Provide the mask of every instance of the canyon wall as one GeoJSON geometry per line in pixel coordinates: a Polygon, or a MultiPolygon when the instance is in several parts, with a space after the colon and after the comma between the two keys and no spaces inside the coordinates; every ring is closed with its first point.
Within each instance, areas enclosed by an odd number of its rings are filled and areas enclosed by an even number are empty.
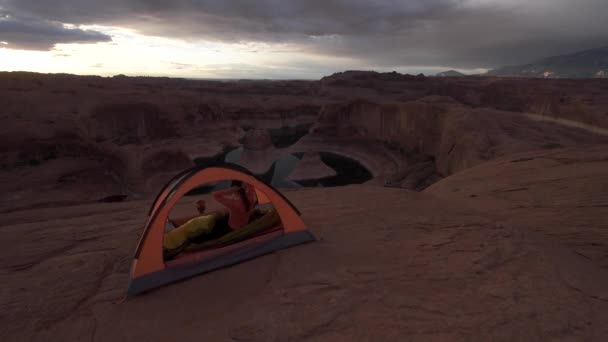
{"type": "Polygon", "coordinates": [[[487,160],[513,152],[604,142],[603,130],[608,128],[608,80],[543,80],[464,77],[433,78],[392,73],[358,72],[337,73],[317,81],[213,81],[119,76],[108,78],[94,76],[50,75],[17,72],[0,74],[0,187],[6,194],[2,208],[58,201],[90,201],[118,194],[136,197],[151,195],[176,172],[193,164],[196,158],[213,156],[238,144],[250,129],[268,129],[273,146],[291,152],[329,151],[360,160],[376,177],[375,183],[421,190],[437,180],[487,160]],[[19,189],[25,178],[31,184],[29,190],[19,189]]]}
{"type": "Polygon", "coordinates": [[[489,109],[479,109],[468,107],[442,97],[432,97],[406,103],[377,103],[361,100],[325,106],[321,112],[318,121],[312,130],[313,134],[337,137],[349,140],[366,140],[372,142],[380,142],[407,155],[423,155],[433,159],[439,174],[446,176],[494,158],[511,153],[537,149],[549,149],[580,144],[591,144],[608,141],[606,137],[592,134],[582,129],[567,128],[550,122],[539,122],[514,113],[489,109]]]}

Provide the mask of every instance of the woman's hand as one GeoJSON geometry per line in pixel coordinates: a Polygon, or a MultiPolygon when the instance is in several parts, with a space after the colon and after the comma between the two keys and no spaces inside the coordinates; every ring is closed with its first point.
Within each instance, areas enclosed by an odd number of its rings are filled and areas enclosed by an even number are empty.
{"type": "Polygon", "coordinates": [[[200,214],[204,214],[206,209],[206,202],[203,200],[199,200],[195,202],[195,205],[197,209],[200,214]]]}

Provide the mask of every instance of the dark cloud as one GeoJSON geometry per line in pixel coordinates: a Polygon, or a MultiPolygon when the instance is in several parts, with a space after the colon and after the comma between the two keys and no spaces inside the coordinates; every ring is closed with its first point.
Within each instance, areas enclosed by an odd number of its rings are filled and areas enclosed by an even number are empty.
{"type": "Polygon", "coordinates": [[[6,12],[0,11],[0,41],[7,42],[2,46],[11,49],[34,50],[49,50],[59,43],[89,43],[107,41],[111,40],[111,37],[102,33],[94,31],[75,28],[68,28],[60,23],[32,17],[22,16],[15,16],[6,12]]]}
{"type": "Polygon", "coordinates": [[[156,0],[61,0],[50,2],[42,2],[38,0],[3,0],[5,7],[17,13],[25,13],[63,22],[85,24],[97,23],[118,24],[131,27],[149,33],[187,38],[202,38],[226,41],[280,41],[311,36],[338,35],[351,35],[375,33],[398,33],[409,27],[414,27],[418,19],[451,8],[464,0],[412,0],[406,1],[388,0],[380,1],[358,0],[300,0],[294,1],[272,0],[235,0],[231,1],[215,0],[176,0],[172,1],[156,0]]]}
{"type": "Polygon", "coordinates": [[[358,59],[370,66],[430,65],[468,68],[487,67],[524,62],[549,55],[564,53],[608,44],[608,21],[604,18],[608,10],[608,1],[604,0],[382,0],[232,0],[173,0],[59,0],[51,1],[29,0],[0,0],[0,6],[19,15],[35,16],[42,19],[75,24],[101,24],[128,27],[145,34],[192,40],[202,39],[229,42],[271,42],[292,43],[303,51],[358,59]]]}

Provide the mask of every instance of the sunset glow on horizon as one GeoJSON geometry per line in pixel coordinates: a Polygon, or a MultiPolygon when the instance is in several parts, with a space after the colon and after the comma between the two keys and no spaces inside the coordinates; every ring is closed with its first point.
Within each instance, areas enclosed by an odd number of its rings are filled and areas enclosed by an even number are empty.
{"type": "Polygon", "coordinates": [[[102,3],[90,0],[61,0],[51,3],[32,0],[0,0],[0,63],[2,71],[30,71],[46,73],[66,73],[111,76],[115,74],[195,78],[314,79],[345,70],[369,70],[432,74],[451,69],[467,74],[481,74],[492,68],[608,44],[608,31],[600,18],[607,3],[597,0],[582,0],[587,6],[577,5],[577,11],[567,16],[561,14],[572,10],[572,4],[564,0],[539,0],[533,4],[520,0],[501,1],[491,0],[412,0],[401,2],[387,0],[365,1],[293,1],[262,0],[254,4],[244,1],[179,0],[170,4],[137,0],[113,0],[102,3]],[[560,18],[559,24],[547,17],[560,18]]]}

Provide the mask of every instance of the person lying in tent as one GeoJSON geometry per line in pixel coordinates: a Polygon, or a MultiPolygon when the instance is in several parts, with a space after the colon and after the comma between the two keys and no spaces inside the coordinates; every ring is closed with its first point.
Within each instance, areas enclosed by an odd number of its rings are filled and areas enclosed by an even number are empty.
{"type": "Polygon", "coordinates": [[[277,212],[273,209],[266,211],[256,210],[257,200],[255,189],[250,185],[235,181],[229,189],[213,192],[214,199],[225,207],[225,209],[205,213],[206,205],[205,201],[200,200],[195,203],[200,215],[186,218],[170,220],[176,228],[166,233],[163,240],[163,251],[166,258],[171,258],[195,244],[200,244],[200,247],[213,247],[209,242],[216,241],[216,244],[223,245],[237,242],[264,229],[275,225],[279,222],[277,212]]]}
{"type": "Polygon", "coordinates": [[[172,227],[177,227],[182,225],[190,220],[206,214],[205,212],[206,210],[206,204],[205,200],[199,200],[194,203],[199,214],[191,216],[179,218],[169,219],[168,221],[174,226],[172,227]]]}

